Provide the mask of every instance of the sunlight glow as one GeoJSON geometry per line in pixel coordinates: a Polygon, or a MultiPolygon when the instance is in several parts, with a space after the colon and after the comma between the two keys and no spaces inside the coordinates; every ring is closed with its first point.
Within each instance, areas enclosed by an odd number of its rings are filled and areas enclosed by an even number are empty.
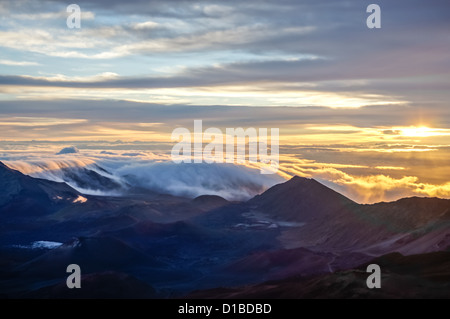
{"type": "Polygon", "coordinates": [[[396,131],[399,131],[402,136],[411,137],[426,137],[437,136],[450,135],[450,130],[444,129],[436,129],[423,126],[418,127],[412,126],[411,127],[403,128],[396,129],[396,131]]]}

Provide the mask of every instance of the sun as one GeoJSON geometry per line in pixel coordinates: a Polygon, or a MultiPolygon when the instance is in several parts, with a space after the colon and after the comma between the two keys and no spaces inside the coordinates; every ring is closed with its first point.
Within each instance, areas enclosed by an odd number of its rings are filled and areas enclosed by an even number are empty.
{"type": "Polygon", "coordinates": [[[428,127],[424,126],[417,127],[411,126],[412,127],[402,128],[399,130],[401,135],[409,137],[427,137],[435,135],[435,134],[434,130],[428,127]]]}
{"type": "Polygon", "coordinates": [[[384,134],[392,134],[393,137],[398,136],[396,137],[413,138],[421,138],[446,136],[450,136],[450,129],[438,128],[429,128],[431,127],[420,125],[422,126],[409,126],[393,127],[388,130],[383,130],[384,134]]]}
{"type": "Polygon", "coordinates": [[[398,132],[403,136],[410,137],[425,137],[442,136],[446,136],[450,135],[450,130],[446,129],[431,128],[424,126],[415,127],[417,126],[409,126],[411,127],[406,127],[398,128],[397,131],[398,132]]]}

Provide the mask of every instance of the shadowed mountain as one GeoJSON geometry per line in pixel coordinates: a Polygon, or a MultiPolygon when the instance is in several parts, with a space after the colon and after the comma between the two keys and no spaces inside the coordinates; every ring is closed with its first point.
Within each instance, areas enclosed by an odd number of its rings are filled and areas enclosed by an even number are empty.
{"type": "Polygon", "coordinates": [[[94,273],[81,276],[82,289],[68,289],[65,281],[54,285],[42,288],[20,296],[22,298],[45,299],[142,299],[157,298],[158,295],[154,288],[130,275],[118,272],[108,271],[109,272],[94,273]]]}
{"type": "Polygon", "coordinates": [[[213,195],[202,195],[192,200],[192,203],[196,206],[206,211],[208,211],[225,206],[230,204],[230,202],[223,198],[219,196],[213,195]]]}
{"type": "Polygon", "coordinates": [[[389,203],[381,203],[370,205],[361,205],[354,202],[312,179],[296,177],[282,184],[276,185],[261,195],[257,196],[248,202],[250,212],[255,216],[269,218],[276,221],[290,221],[303,222],[299,227],[286,228],[279,238],[286,248],[306,247],[313,250],[326,251],[358,251],[378,255],[384,254],[391,251],[403,251],[407,253],[420,253],[445,249],[450,243],[450,200],[431,198],[408,198],[389,203]]]}
{"type": "Polygon", "coordinates": [[[405,198],[394,202],[386,203],[379,203],[371,205],[361,205],[358,210],[359,216],[368,224],[373,226],[382,228],[386,233],[395,234],[386,237],[372,245],[363,248],[368,253],[375,255],[379,255],[393,251],[397,251],[406,254],[418,254],[435,251],[444,250],[450,247],[450,200],[434,198],[422,198],[414,197],[412,198],[405,198]]]}
{"type": "Polygon", "coordinates": [[[197,218],[205,224],[241,229],[241,231],[278,229],[279,233],[277,238],[282,247],[258,251],[233,262],[226,267],[224,271],[246,278],[250,281],[275,279],[297,274],[308,275],[332,272],[353,267],[377,256],[396,251],[413,254],[443,250],[450,246],[450,226],[449,213],[450,201],[432,198],[410,198],[390,203],[382,203],[371,205],[359,205],[314,180],[295,177],[288,182],[277,185],[246,203],[238,206],[231,211],[226,208],[197,218]]]}
{"type": "Polygon", "coordinates": [[[450,251],[408,256],[404,256],[398,253],[389,254],[375,259],[360,267],[330,274],[307,277],[292,277],[282,280],[265,282],[265,283],[238,288],[222,288],[193,292],[187,296],[188,298],[209,299],[273,299],[348,298],[352,299],[357,298],[450,298],[450,251]],[[381,281],[381,289],[367,289],[366,281],[370,273],[366,272],[367,265],[372,263],[380,266],[382,274],[381,281]]]}
{"type": "MultiPolygon", "coordinates": [[[[367,262],[375,257],[398,251],[406,255],[446,250],[450,245],[450,200],[430,198],[409,198],[390,203],[360,205],[314,180],[297,177],[271,188],[247,202],[229,202],[218,196],[203,195],[194,199],[158,194],[130,186],[129,191],[117,196],[103,196],[83,195],[65,184],[29,177],[0,163],[0,233],[0,294],[7,296],[53,296],[63,289],[67,264],[79,264],[87,284],[92,286],[92,293],[84,296],[138,296],[130,291],[135,287],[145,296],[152,295],[150,286],[167,296],[180,296],[194,290],[225,286],[234,287],[249,285],[247,289],[215,290],[211,295],[224,296],[276,296],[268,286],[254,286],[263,281],[276,279],[274,290],[282,297],[281,289],[287,289],[286,296],[297,294],[308,297],[333,296],[345,296],[344,287],[355,287],[355,279],[368,277],[357,266],[367,262]],[[108,277],[126,292],[125,294],[110,294],[102,288],[108,277]],[[337,291],[328,293],[325,280],[330,280],[337,291]],[[38,248],[41,242],[47,243],[45,248],[38,248]],[[285,282],[283,278],[295,278],[285,282]]],[[[406,270],[402,260],[389,257],[386,263],[388,282],[394,287],[402,277],[394,271],[397,267],[406,270]]],[[[431,258],[430,265],[421,265],[443,280],[435,286],[424,283],[425,287],[435,287],[439,293],[445,277],[439,277],[439,260],[431,258]]],[[[89,174],[82,181],[88,189],[91,184],[109,187],[109,181],[89,174]]],[[[372,297],[367,292],[353,291],[354,296],[372,297]]],[[[61,292],[61,296],[76,297],[81,295],[61,292]]],[[[412,277],[422,279],[422,274],[414,273],[412,277]]],[[[415,258],[412,264],[419,264],[415,258]]],[[[403,286],[409,289],[411,284],[403,286]]]]}
{"type": "Polygon", "coordinates": [[[64,276],[67,265],[74,264],[80,265],[85,273],[94,272],[105,270],[117,270],[125,268],[135,264],[145,264],[149,266],[158,267],[166,266],[163,263],[159,262],[121,241],[111,237],[93,237],[91,238],[77,238],[65,244],[42,255],[21,266],[18,270],[25,276],[44,277],[55,277],[64,276]]]}
{"type": "Polygon", "coordinates": [[[370,260],[373,257],[360,253],[335,254],[330,252],[314,252],[304,248],[288,249],[289,250],[262,251],[256,252],[239,260],[232,263],[226,267],[226,271],[230,272],[236,275],[245,276],[252,282],[281,279],[291,276],[298,275],[305,276],[330,273],[357,265],[370,260]]]}
{"type": "Polygon", "coordinates": [[[42,179],[32,178],[8,167],[0,162],[0,219],[6,215],[11,214],[18,218],[28,216],[48,214],[57,210],[76,201],[80,194],[75,190],[66,184],[54,182],[42,179]]]}
{"type": "Polygon", "coordinates": [[[356,205],[353,201],[314,180],[295,176],[289,181],[274,186],[262,194],[255,197],[248,202],[254,209],[270,215],[272,217],[280,220],[300,222],[307,222],[313,220],[333,217],[337,214],[343,214],[350,208],[356,205]]]}
{"type": "MultiPolygon", "coordinates": [[[[86,168],[82,167],[61,168],[61,172],[63,176],[63,180],[67,183],[74,185],[76,187],[86,190],[105,192],[124,192],[126,191],[125,187],[118,182],[108,177],[102,175],[91,169],[86,168]]],[[[96,168],[102,171],[105,171],[97,165],[96,168]]]]}

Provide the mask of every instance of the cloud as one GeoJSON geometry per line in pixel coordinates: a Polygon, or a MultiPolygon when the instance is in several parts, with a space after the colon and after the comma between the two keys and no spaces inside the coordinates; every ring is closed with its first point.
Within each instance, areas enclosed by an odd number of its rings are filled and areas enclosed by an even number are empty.
{"type": "Polygon", "coordinates": [[[159,24],[155,22],[151,21],[146,21],[144,22],[136,23],[131,26],[133,29],[138,30],[154,29],[160,26],[159,25],[159,24]]]}
{"type": "Polygon", "coordinates": [[[110,156],[103,156],[108,154],[98,152],[96,158],[77,155],[77,158],[69,157],[60,159],[48,154],[43,156],[39,160],[29,155],[23,156],[19,159],[5,161],[5,164],[24,173],[35,177],[48,179],[59,182],[65,181],[83,193],[102,195],[120,195],[120,190],[116,187],[109,192],[105,190],[96,190],[88,185],[92,177],[78,168],[85,168],[94,171],[98,174],[114,181],[123,186],[122,195],[125,188],[129,185],[162,193],[193,198],[202,195],[217,195],[230,200],[247,200],[276,184],[284,181],[283,177],[276,175],[261,175],[259,169],[229,164],[176,164],[167,159],[162,162],[160,156],[148,157],[143,155],[130,157],[110,156]],[[81,179],[88,184],[81,187],[73,182],[81,179]],[[79,177],[74,179],[74,175],[79,177]]]}
{"type": "Polygon", "coordinates": [[[66,158],[61,158],[59,155],[56,159],[54,156],[44,155],[39,152],[33,152],[36,156],[29,154],[19,157],[19,158],[11,156],[10,159],[4,160],[5,164],[14,169],[20,171],[24,174],[36,177],[48,179],[60,182],[64,181],[61,174],[62,169],[74,168],[93,167],[95,161],[89,158],[81,157],[74,158],[73,156],[66,158]]]}
{"type": "MultiPolygon", "coordinates": [[[[58,20],[66,20],[69,15],[65,9],[64,11],[56,12],[47,12],[31,13],[15,14],[11,16],[11,18],[21,20],[58,20]]],[[[81,18],[83,20],[91,20],[95,19],[95,14],[92,12],[84,10],[80,12],[81,18]]]]}
{"type": "Polygon", "coordinates": [[[79,150],[74,146],[70,146],[72,147],[67,147],[60,150],[56,155],[69,154],[74,154],[79,153],[79,150]]]}
{"type": "MultiPolygon", "coordinates": [[[[393,201],[403,197],[420,196],[433,197],[450,198],[450,183],[434,184],[420,182],[418,177],[414,176],[401,176],[397,178],[383,174],[365,175],[354,175],[343,172],[341,169],[333,168],[331,164],[328,168],[322,164],[321,167],[307,167],[311,164],[300,164],[289,167],[283,164],[284,171],[293,175],[297,175],[310,178],[315,178],[329,187],[339,192],[360,203],[375,203],[383,201],[393,201]]],[[[381,167],[378,169],[392,169],[396,170],[398,168],[381,167]]]]}
{"type": "MultiPolygon", "coordinates": [[[[284,181],[295,175],[316,179],[337,191],[360,203],[372,203],[382,201],[391,201],[410,196],[435,196],[445,198],[450,198],[449,174],[450,170],[448,159],[450,148],[434,152],[433,156],[414,154],[393,153],[388,155],[358,152],[338,146],[335,150],[313,146],[303,147],[296,146],[296,151],[288,147],[281,147],[280,167],[279,175],[261,175],[258,168],[232,165],[192,164],[173,164],[170,158],[170,144],[166,150],[151,152],[147,149],[157,146],[149,143],[137,142],[91,142],[81,143],[82,153],[56,156],[52,148],[58,147],[58,143],[35,142],[12,145],[8,151],[0,142],[0,159],[13,168],[35,177],[51,179],[59,182],[72,180],[72,174],[83,174],[77,168],[87,168],[123,186],[122,193],[128,184],[164,193],[182,196],[193,197],[204,194],[218,195],[233,200],[244,200],[256,195],[273,185],[284,181]],[[123,156],[118,152],[106,151],[128,149],[137,156],[123,156]],[[390,166],[378,165],[390,162],[390,166]]],[[[81,192],[100,195],[119,195],[121,190],[117,188],[108,193],[80,188],[73,184],[81,192]]],[[[87,181],[86,176],[81,178],[87,181]]]]}
{"type": "Polygon", "coordinates": [[[0,62],[0,64],[4,65],[13,66],[36,66],[40,65],[39,63],[35,62],[23,61],[19,61],[7,60],[1,59],[0,62]]]}
{"type": "Polygon", "coordinates": [[[244,166],[237,166],[228,164],[208,164],[204,163],[198,164],[176,164],[169,162],[163,163],[143,163],[136,165],[126,165],[117,170],[117,173],[126,177],[126,180],[135,185],[165,193],[193,198],[202,195],[217,195],[225,198],[229,200],[246,200],[256,195],[261,193],[268,188],[285,180],[278,175],[261,175],[258,169],[251,169],[244,166]]]}
{"type": "Polygon", "coordinates": [[[101,151],[100,154],[109,155],[118,155],[116,153],[107,151],[101,151]]]}
{"type": "MultiPolygon", "coordinates": [[[[380,1],[383,19],[382,29],[377,31],[366,29],[366,4],[356,0],[342,2],[328,1],[249,1],[244,3],[237,1],[197,1],[110,1],[106,7],[102,1],[79,1],[83,12],[95,14],[95,20],[91,20],[79,31],[73,32],[62,26],[37,19],[23,22],[20,17],[35,17],[60,14],[67,5],[64,1],[44,1],[38,5],[32,2],[20,7],[9,0],[1,7],[10,14],[9,23],[0,33],[3,46],[25,56],[30,52],[37,52],[47,57],[59,57],[58,63],[82,64],[88,69],[98,68],[98,59],[114,59],[109,66],[100,71],[118,73],[118,78],[88,79],[94,75],[54,77],[6,75],[0,81],[4,86],[16,86],[16,91],[10,95],[20,96],[38,94],[36,89],[23,92],[22,85],[32,88],[50,87],[72,88],[84,97],[99,98],[108,94],[99,90],[116,88],[136,90],[182,88],[163,95],[152,92],[143,92],[137,99],[134,91],[123,91],[116,95],[140,101],[161,100],[169,103],[216,104],[229,100],[229,104],[261,105],[265,100],[269,105],[288,106],[309,105],[354,106],[405,102],[435,104],[442,108],[448,99],[449,74],[447,33],[449,21],[446,15],[447,4],[443,1],[380,1]],[[248,87],[244,97],[228,87],[248,87]],[[281,94],[264,95],[268,90],[281,94]],[[310,90],[305,89],[305,85],[314,85],[310,90]],[[287,61],[279,56],[291,56],[287,61]],[[213,93],[206,97],[207,91],[213,93]]],[[[48,89],[41,96],[52,96],[48,89]]],[[[68,96],[66,91],[55,97],[68,96]]]]}
{"type": "Polygon", "coordinates": [[[123,153],[121,154],[122,156],[135,157],[139,156],[143,156],[146,154],[140,153],[123,153]]]}
{"type": "MultiPolygon", "coordinates": [[[[385,105],[365,107],[357,109],[331,109],[320,107],[304,107],[300,108],[278,107],[249,107],[212,105],[207,107],[192,105],[166,105],[154,103],[139,103],[128,101],[100,100],[26,100],[22,101],[2,101],[0,112],[1,117],[14,124],[26,123],[24,116],[37,127],[42,121],[33,119],[46,118],[45,123],[54,125],[60,122],[78,124],[80,128],[95,122],[119,122],[124,126],[134,123],[141,123],[146,121],[164,123],[163,125],[155,125],[148,128],[152,130],[165,130],[169,134],[176,126],[192,127],[194,119],[204,119],[204,126],[221,128],[232,127],[282,127],[282,134],[293,133],[301,134],[301,131],[296,129],[304,126],[311,127],[329,127],[316,133],[326,134],[331,131],[335,132],[329,125],[349,126],[356,133],[363,128],[372,128],[373,132],[379,135],[381,130],[389,130],[388,127],[406,127],[415,124],[430,125],[436,127],[450,127],[450,109],[446,107],[430,109],[425,105],[385,105]]],[[[147,128],[140,125],[135,125],[142,130],[147,128]]],[[[391,134],[381,134],[388,138],[391,134]]]]}
{"type": "Polygon", "coordinates": [[[401,131],[399,130],[385,130],[384,129],[383,134],[390,135],[400,135],[401,133],[401,131]]]}

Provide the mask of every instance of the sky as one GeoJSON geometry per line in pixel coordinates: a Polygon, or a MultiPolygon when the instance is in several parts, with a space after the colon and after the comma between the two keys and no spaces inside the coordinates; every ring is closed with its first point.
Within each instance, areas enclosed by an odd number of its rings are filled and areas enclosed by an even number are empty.
{"type": "Polygon", "coordinates": [[[204,127],[280,128],[280,176],[287,178],[296,175],[315,178],[358,202],[369,203],[409,196],[436,196],[450,198],[450,108],[450,3],[445,0],[364,0],[198,1],[127,1],[73,0],[81,9],[81,28],[69,29],[66,23],[68,2],[56,0],[42,1],[0,1],[0,161],[55,155],[62,147],[75,146],[81,151],[76,156],[101,156],[102,152],[140,153],[141,160],[166,160],[172,146],[171,133],[177,127],[193,128],[194,119],[202,119],[204,127]],[[381,7],[381,29],[368,29],[366,6],[375,2],[381,7]]]}

